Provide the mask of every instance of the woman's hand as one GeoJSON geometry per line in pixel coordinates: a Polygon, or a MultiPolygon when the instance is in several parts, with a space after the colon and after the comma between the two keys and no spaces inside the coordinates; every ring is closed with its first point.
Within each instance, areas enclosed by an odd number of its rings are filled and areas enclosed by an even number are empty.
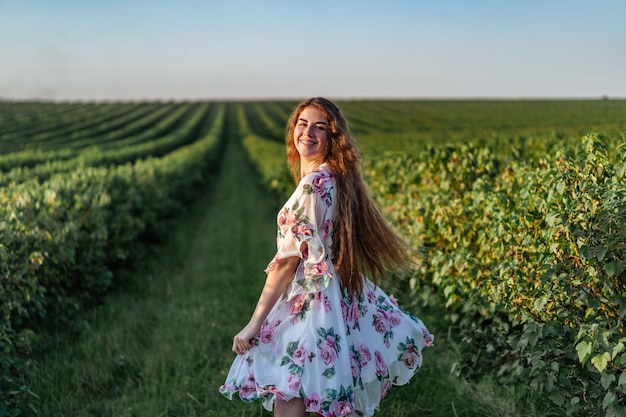
{"type": "Polygon", "coordinates": [[[249,349],[253,346],[253,338],[259,334],[260,329],[260,325],[250,322],[236,335],[234,336],[232,350],[235,354],[242,355],[249,349]]]}
{"type": "Polygon", "coordinates": [[[244,353],[254,345],[250,341],[259,334],[261,325],[265,320],[278,299],[294,276],[300,261],[300,257],[289,257],[283,259],[277,260],[274,266],[268,272],[265,284],[254,312],[250,321],[234,338],[233,342],[232,351],[239,355],[244,353]]]}

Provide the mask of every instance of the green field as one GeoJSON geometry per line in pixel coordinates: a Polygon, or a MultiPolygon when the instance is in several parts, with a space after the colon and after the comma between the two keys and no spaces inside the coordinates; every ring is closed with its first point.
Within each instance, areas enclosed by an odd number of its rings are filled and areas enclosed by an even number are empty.
{"type": "MultiPolygon", "coordinates": [[[[0,415],[109,416],[199,416],[268,415],[259,405],[230,402],[217,393],[232,360],[231,339],[248,318],[264,280],[263,269],[273,254],[275,211],[294,186],[287,171],[283,145],[285,123],[296,102],[280,101],[212,102],[0,102],[0,351],[0,415]]],[[[393,389],[378,416],[477,416],[626,415],[626,100],[530,101],[338,101],[364,153],[363,170],[375,198],[396,229],[424,255],[422,267],[385,288],[426,321],[438,344],[427,352],[424,367],[409,386],[393,389]]]]}

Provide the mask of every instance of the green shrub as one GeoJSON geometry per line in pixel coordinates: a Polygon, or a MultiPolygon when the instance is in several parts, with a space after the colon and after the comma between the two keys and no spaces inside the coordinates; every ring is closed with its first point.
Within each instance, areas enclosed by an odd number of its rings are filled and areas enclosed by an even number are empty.
{"type": "Polygon", "coordinates": [[[180,147],[161,158],[150,158],[133,163],[105,168],[84,168],[68,173],[55,174],[46,182],[29,181],[0,189],[0,248],[0,415],[15,415],[33,407],[33,395],[25,385],[24,376],[33,368],[29,358],[36,336],[33,331],[38,325],[50,323],[64,324],[87,305],[99,301],[115,284],[115,272],[135,266],[149,245],[164,238],[170,221],[181,214],[185,204],[197,196],[197,188],[217,164],[221,146],[224,106],[207,135],[186,146],[180,147]]]}

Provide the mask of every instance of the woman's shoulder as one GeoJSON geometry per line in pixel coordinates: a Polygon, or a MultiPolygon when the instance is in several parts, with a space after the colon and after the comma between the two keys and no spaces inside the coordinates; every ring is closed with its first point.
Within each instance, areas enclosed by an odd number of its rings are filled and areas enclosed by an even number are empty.
{"type": "Polygon", "coordinates": [[[314,194],[318,196],[329,204],[331,195],[334,191],[335,185],[335,179],[333,173],[327,165],[323,164],[313,171],[302,178],[299,185],[300,193],[303,194],[314,194]]]}
{"type": "Polygon", "coordinates": [[[299,186],[307,188],[310,186],[314,187],[315,189],[324,188],[330,188],[334,187],[335,179],[333,174],[330,168],[326,164],[322,164],[314,170],[303,177],[300,181],[299,186]]]}

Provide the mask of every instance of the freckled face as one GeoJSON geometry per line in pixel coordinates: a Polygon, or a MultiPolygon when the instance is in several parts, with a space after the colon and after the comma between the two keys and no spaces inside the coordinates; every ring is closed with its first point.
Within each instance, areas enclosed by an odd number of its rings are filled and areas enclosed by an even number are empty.
{"type": "Polygon", "coordinates": [[[296,148],[300,155],[301,162],[310,163],[310,162],[323,163],[328,141],[328,122],[324,114],[320,110],[315,107],[310,106],[303,109],[298,117],[294,131],[294,143],[296,148]]]}

